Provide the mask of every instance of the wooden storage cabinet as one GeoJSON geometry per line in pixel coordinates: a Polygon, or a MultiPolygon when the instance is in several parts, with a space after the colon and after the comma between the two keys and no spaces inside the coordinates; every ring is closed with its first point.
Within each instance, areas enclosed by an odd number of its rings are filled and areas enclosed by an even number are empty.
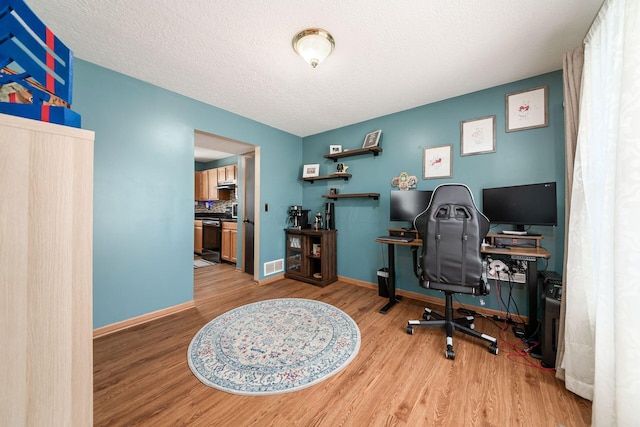
{"type": "Polygon", "coordinates": [[[221,168],[217,168],[213,170],[216,172],[217,178],[217,183],[220,184],[224,183],[226,179],[226,172],[224,167],[221,168]]]}
{"type": "Polygon", "coordinates": [[[231,190],[218,190],[220,171],[224,177],[225,175],[225,167],[213,169],[195,172],[195,196],[194,200],[199,201],[231,200],[231,190]]]}
{"type": "Polygon", "coordinates": [[[220,168],[224,170],[224,181],[236,181],[237,179],[237,165],[233,164],[235,165],[229,165],[222,168],[220,168]]]}
{"type": "Polygon", "coordinates": [[[220,168],[216,169],[211,169],[206,171],[208,174],[208,200],[214,201],[217,200],[230,200],[230,194],[229,190],[218,190],[218,174],[219,170],[225,168],[220,168]]]}
{"type": "Polygon", "coordinates": [[[217,173],[217,181],[219,184],[226,183],[230,181],[237,181],[237,165],[231,165],[225,166],[215,169],[217,173]]]}
{"type": "Polygon", "coordinates": [[[208,171],[202,171],[198,172],[195,172],[195,201],[204,201],[208,200],[209,194],[209,188],[208,171]]]}
{"type": "Polygon", "coordinates": [[[285,277],[321,286],[325,286],[337,280],[336,245],[336,230],[286,229],[286,256],[285,260],[286,266],[285,277]]]}
{"type": "Polygon", "coordinates": [[[203,246],[203,229],[202,220],[194,220],[194,252],[202,256],[203,246]]]}
{"type": "Polygon", "coordinates": [[[222,237],[221,258],[224,260],[235,263],[237,262],[237,222],[227,221],[222,221],[222,237]]]}
{"type": "Polygon", "coordinates": [[[92,240],[93,224],[93,132],[24,118],[0,114],[0,296],[0,389],[0,425],[8,426],[91,426],[93,418],[92,240]]]}

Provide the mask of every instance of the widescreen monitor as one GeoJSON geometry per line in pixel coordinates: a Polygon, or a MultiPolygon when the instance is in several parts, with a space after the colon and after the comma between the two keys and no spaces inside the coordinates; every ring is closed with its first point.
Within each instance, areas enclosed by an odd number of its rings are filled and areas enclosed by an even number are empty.
{"type": "Polygon", "coordinates": [[[532,225],[557,226],[557,213],[556,182],[550,182],[533,184],[483,189],[483,202],[482,211],[492,224],[509,224],[516,225],[516,231],[523,232],[532,225]]]}
{"type": "Polygon", "coordinates": [[[413,223],[414,218],[421,213],[428,207],[433,191],[423,190],[398,190],[390,192],[390,221],[401,221],[413,223]]]}

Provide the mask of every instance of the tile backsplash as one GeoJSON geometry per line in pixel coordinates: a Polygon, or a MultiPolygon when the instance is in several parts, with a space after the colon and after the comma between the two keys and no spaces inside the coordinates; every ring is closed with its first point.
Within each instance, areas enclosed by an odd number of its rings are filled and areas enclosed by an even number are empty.
{"type": "Polygon", "coordinates": [[[201,201],[195,202],[195,213],[224,213],[227,207],[231,207],[232,203],[237,202],[237,199],[233,199],[229,200],[209,201],[201,201]]]}

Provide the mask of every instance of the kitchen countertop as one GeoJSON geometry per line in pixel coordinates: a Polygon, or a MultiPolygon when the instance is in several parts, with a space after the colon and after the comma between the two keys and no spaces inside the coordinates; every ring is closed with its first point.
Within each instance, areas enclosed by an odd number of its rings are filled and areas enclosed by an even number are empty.
{"type": "Polygon", "coordinates": [[[231,218],[226,214],[222,213],[210,212],[212,213],[206,213],[196,212],[195,215],[194,219],[196,220],[203,219],[217,219],[224,222],[236,222],[239,220],[231,218]]]}

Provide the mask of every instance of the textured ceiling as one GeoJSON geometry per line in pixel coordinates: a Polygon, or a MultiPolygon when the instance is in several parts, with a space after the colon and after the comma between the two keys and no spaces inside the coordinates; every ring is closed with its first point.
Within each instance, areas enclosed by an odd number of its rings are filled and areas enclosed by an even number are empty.
{"type": "Polygon", "coordinates": [[[71,49],[77,57],[302,137],[494,86],[561,69],[563,53],[576,47],[581,43],[603,0],[348,0],[105,0],[26,0],[33,10],[71,49]],[[298,57],[291,46],[292,36],[307,27],[320,27],[329,31],[337,41],[334,52],[315,69],[298,57]]]}

